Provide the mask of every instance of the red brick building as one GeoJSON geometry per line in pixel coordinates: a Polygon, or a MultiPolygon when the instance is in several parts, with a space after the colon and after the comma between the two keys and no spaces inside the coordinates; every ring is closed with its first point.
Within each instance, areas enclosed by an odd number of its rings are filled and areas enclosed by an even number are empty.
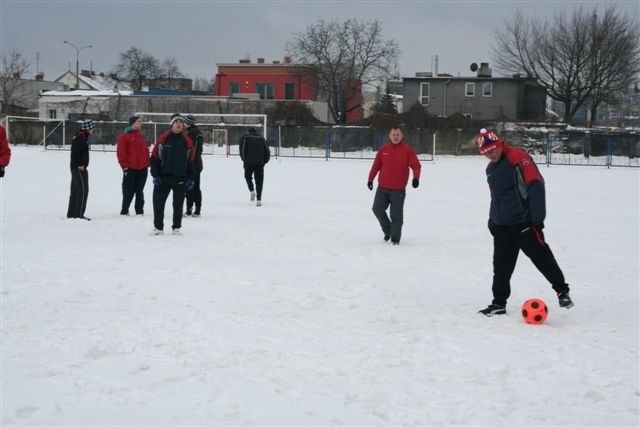
{"type": "MultiPolygon", "coordinates": [[[[272,100],[279,100],[318,101],[318,83],[313,67],[299,64],[293,64],[290,56],[285,56],[283,62],[276,60],[271,63],[265,62],[264,58],[258,58],[256,63],[252,63],[250,59],[241,59],[237,64],[217,64],[218,70],[215,81],[215,95],[234,97],[232,96],[272,100]]],[[[346,124],[362,120],[362,94],[360,85],[356,85],[357,94],[347,107],[346,124]]]]}
{"type": "Polygon", "coordinates": [[[313,67],[292,63],[290,57],[284,57],[284,62],[276,61],[267,64],[263,58],[258,58],[256,63],[251,63],[250,59],[242,59],[236,64],[217,64],[218,68],[215,83],[215,95],[226,96],[257,94],[258,99],[285,100],[317,100],[317,80],[313,73],[313,67]]]}

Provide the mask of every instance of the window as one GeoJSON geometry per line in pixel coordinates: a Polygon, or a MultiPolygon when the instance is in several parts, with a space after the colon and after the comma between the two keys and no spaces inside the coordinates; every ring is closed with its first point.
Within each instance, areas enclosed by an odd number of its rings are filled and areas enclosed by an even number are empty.
{"type": "Polygon", "coordinates": [[[468,97],[474,97],[475,95],[475,83],[466,83],[465,86],[465,96],[468,97]]]}
{"type": "Polygon", "coordinates": [[[486,97],[492,97],[492,83],[483,83],[483,96],[486,97]]]}
{"type": "Polygon", "coordinates": [[[472,119],[472,114],[470,113],[463,113],[463,115],[465,118],[472,119]]]}
{"type": "Polygon", "coordinates": [[[260,99],[274,99],[274,84],[272,83],[256,83],[255,86],[255,92],[259,94],[260,95],[260,99]]]}
{"type": "Polygon", "coordinates": [[[295,92],[295,83],[285,83],[285,99],[287,100],[291,100],[296,99],[295,92]]]}
{"type": "Polygon", "coordinates": [[[56,119],[57,117],[57,110],[53,109],[51,109],[48,111],[49,119],[56,119]]]}
{"type": "Polygon", "coordinates": [[[429,104],[429,89],[430,83],[420,83],[420,103],[424,106],[428,106],[429,104]]]}
{"type": "Polygon", "coordinates": [[[239,93],[239,83],[237,82],[230,82],[229,85],[229,94],[227,95],[231,96],[234,94],[239,93]]]}

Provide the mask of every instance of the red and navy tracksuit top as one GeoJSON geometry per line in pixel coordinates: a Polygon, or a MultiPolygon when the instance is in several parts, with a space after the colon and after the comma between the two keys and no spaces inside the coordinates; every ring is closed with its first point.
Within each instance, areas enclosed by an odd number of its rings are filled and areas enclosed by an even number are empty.
{"type": "Polygon", "coordinates": [[[151,170],[151,174],[154,178],[166,175],[173,176],[179,178],[185,178],[193,179],[194,175],[194,171],[195,149],[192,141],[189,137],[186,132],[174,133],[170,130],[159,137],[153,148],[150,162],[151,170]]]}
{"type": "Polygon", "coordinates": [[[542,225],[546,215],[544,180],[532,158],[528,153],[502,142],[503,154],[498,162],[490,162],[486,169],[487,179],[491,193],[490,216],[490,222],[500,226],[507,226],[525,224],[542,225]]]}

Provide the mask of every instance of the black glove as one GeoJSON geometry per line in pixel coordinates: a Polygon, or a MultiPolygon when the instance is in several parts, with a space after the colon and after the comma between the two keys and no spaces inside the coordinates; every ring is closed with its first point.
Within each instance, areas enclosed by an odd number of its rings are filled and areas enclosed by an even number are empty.
{"type": "Polygon", "coordinates": [[[370,190],[374,189],[373,188],[373,183],[374,182],[370,181],[368,183],[367,181],[367,186],[369,189],[370,190]]]}
{"type": "Polygon", "coordinates": [[[4,177],[5,173],[5,168],[2,166],[0,166],[0,178],[3,177],[4,177]]]}
{"type": "Polygon", "coordinates": [[[412,181],[412,187],[414,188],[418,188],[419,184],[419,179],[415,178],[412,181]]]}

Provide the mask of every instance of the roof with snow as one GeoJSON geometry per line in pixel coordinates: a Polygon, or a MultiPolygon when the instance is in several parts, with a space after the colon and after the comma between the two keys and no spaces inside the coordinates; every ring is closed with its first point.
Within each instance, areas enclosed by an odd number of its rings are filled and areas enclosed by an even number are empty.
{"type": "Polygon", "coordinates": [[[73,91],[51,91],[43,92],[40,96],[108,96],[127,95],[131,95],[134,93],[128,89],[127,91],[123,90],[116,92],[109,90],[75,90],[73,91]]]}
{"type": "MultiPolygon", "coordinates": [[[[79,80],[86,84],[92,89],[96,91],[109,91],[113,92],[118,91],[132,91],[132,88],[129,82],[119,80],[107,75],[94,73],[90,75],[85,75],[83,71],[79,76],[79,80]]],[[[74,80],[76,79],[76,75],[73,71],[68,71],[54,81],[60,81],[69,79],[70,77],[74,80]]]]}

